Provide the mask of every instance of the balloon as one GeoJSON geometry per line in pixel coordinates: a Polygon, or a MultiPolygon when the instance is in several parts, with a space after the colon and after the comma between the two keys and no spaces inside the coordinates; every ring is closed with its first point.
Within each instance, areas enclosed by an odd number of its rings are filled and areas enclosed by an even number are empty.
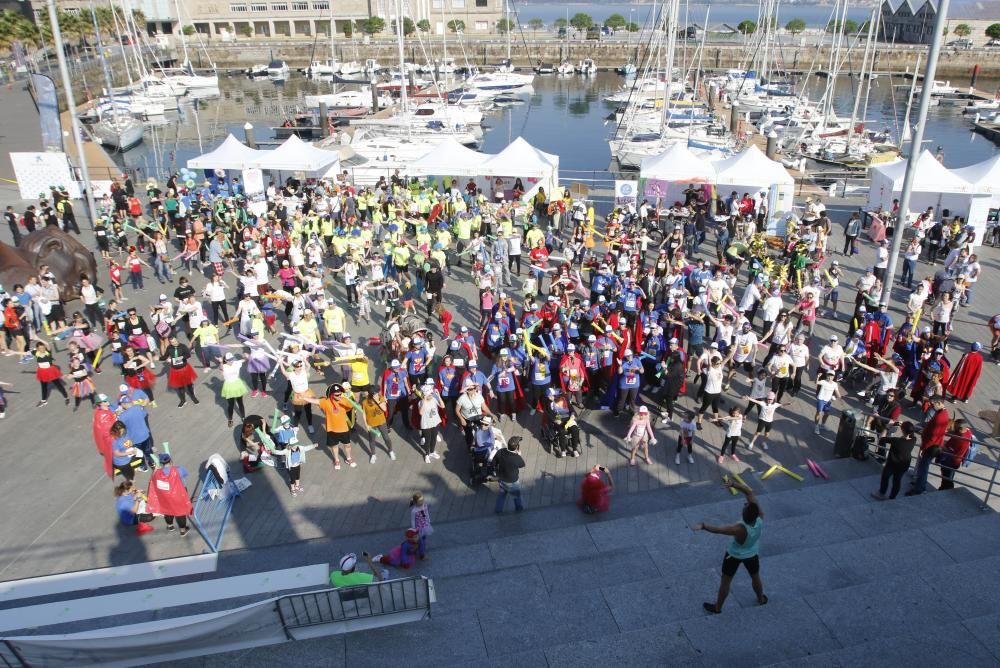
{"type": "Polygon", "coordinates": [[[188,179],[185,183],[186,187],[190,188],[194,188],[195,183],[193,179],[188,179]]]}

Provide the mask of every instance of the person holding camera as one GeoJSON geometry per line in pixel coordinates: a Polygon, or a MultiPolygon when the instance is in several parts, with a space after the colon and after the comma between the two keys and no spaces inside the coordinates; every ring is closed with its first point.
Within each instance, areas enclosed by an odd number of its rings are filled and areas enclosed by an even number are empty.
{"type": "Polygon", "coordinates": [[[499,450],[494,457],[493,461],[499,486],[499,494],[494,512],[502,515],[508,494],[513,497],[516,512],[521,512],[523,508],[519,471],[525,467],[525,462],[518,452],[521,438],[516,436],[510,438],[506,448],[499,450]]]}
{"type": "Polygon", "coordinates": [[[610,506],[610,495],[614,488],[613,479],[608,468],[600,465],[595,465],[584,478],[581,484],[581,495],[577,505],[586,513],[591,514],[608,511],[610,506]]]}

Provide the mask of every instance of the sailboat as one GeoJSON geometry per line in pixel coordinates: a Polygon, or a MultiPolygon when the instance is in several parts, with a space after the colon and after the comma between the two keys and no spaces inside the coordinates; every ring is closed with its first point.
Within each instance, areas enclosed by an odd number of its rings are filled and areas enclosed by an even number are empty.
{"type": "MultiPolygon", "coordinates": [[[[112,97],[104,108],[98,107],[99,121],[89,126],[90,133],[99,143],[116,151],[123,152],[139,144],[143,139],[144,129],[142,123],[135,119],[131,113],[124,113],[121,107],[121,103],[112,97]]],[[[107,91],[114,92],[113,84],[103,47],[101,35],[97,22],[96,13],[92,12],[98,50],[100,57],[107,91]]]]}

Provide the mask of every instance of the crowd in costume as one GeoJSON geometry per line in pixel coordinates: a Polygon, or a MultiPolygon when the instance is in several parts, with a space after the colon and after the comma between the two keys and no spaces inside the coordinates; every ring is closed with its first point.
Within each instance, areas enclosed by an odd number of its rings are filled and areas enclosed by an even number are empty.
{"type": "MultiPolygon", "coordinates": [[[[891,437],[903,418],[895,404],[908,395],[916,421],[938,419],[942,400],[969,401],[982,370],[982,346],[976,342],[952,364],[958,344],[951,340],[953,315],[967,305],[980,269],[966,228],[953,235],[946,258],[926,250],[929,262],[944,260],[944,269],[917,282],[901,319],[880,302],[886,248],[880,244],[871,267],[849,288],[836,255],[833,226],[820,201],[809,199],[801,217],[788,216],[783,236],[767,235],[767,193],[707,201],[697,189],[688,189],[684,202],[616,208],[599,221],[593,203],[536,188],[519,200],[453,181],[407,179],[397,174],[370,187],[355,186],[344,177],[319,182],[272,184],[258,214],[234,183],[149,183],[142,199],[129,180],[114,182],[94,232],[111,288],[86,290],[81,309],[71,313],[45,274],[4,294],[4,349],[35,365],[43,407],[53,393],[94,404],[94,438],[110,472],[132,482],[137,472],[167,472],[170,489],[182,487],[183,471],[162,465],[141,411],[183,411],[214,378],[226,423],[240,422],[243,470],[279,469],[294,496],[301,492],[307,452],[318,445],[331,451],[335,471],[355,468],[358,447],[374,466],[381,451],[393,462],[399,438],[418,443],[427,466],[437,462],[454,433],[490,467],[510,473],[501,486],[522,507],[515,464],[495,465],[515,454],[503,434],[508,424],[538,424],[543,448],[554,457],[580,457],[582,432],[591,411],[604,410],[621,417],[628,464],[648,464],[665,424],[676,433],[675,465],[692,464],[696,444],[733,461],[780,430],[781,408],[801,393],[815,394],[814,431],[823,434],[833,405],[853,384],[891,437]],[[476,286],[478,318],[458,319],[451,283],[469,278],[476,286]],[[853,307],[838,315],[846,330],[821,341],[814,331],[818,317],[833,317],[853,297],[853,307]],[[102,372],[121,374],[121,392],[115,399],[96,394],[93,376],[102,372]],[[147,310],[128,303],[146,289],[150,271],[160,297],[147,310]],[[721,443],[699,442],[706,415],[726,432],[721,443]],[[378,324],[380,335],[362,341],[349,330],[358,322],[378,324]],[[160,407],[162,375],[179,403],[160,407]]],[[[999,315],[991,320],[990,354],[998,359],[999,315]]],[[[176,505],[149,495],[144,509],[165,507],[180,520],[176,505]]],[[[844,252],[857,250],[851,220],[844,252]]]]}

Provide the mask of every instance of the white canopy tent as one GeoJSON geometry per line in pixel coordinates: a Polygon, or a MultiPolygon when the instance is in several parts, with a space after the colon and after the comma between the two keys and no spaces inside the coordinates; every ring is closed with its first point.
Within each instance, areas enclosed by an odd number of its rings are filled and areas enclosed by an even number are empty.
{"type": "Polygon", "coordinates": [[[710,160],[695,154],[682,141],[672,145],[662,153],[644,158],[640,166],[640,180],[643,181],[642,192],[646,197],[654,197],[667,204],[677,201],[684,201],[684,189],[692,184],[715,184],[718,175],[715,167],[710,160]]]}
{"type": "MultiPolygon", "coordinates": [[[[909,206],[910,213],[916,213],[933,206],[937,215],[941,215],[944,210],[948,210],[950,215],[968,216],[973,197],[973,186],[966,180],[941,164],[930,150],[924,150],[918,157],[909,206]]],[[[893,200],[900,197],[907,164],[906,159],[878,166],[872,169],[868,203],[870,208],[875,209],[880,207],[886,210],[892,210],[893,200]]]]}
{"type": "Polygon", "coordinates": [[[545,188],[547,194],[551,194],[557,189],[559,181],[559,156],[540,151],[519,136],[501,152],[489,158],[478,166],[477,172],[480,176],[477,182],[485,193],[489,193],[496,184],[495,179],[500,178],[503,182],[504,188],[509,192],[513,185],[515,178],[521,178],[526,197],[532,195],[540,187],[545,188]]]}
{"type": "Polygon", "coordinates": [[[768,232],[781,235],[785,232],[778,225],[793,208],[794,180],[782,164],[770,159],[754,144],[740,153],[713,163],[717,173],[716,183],[719,198],[726,198],[732,190],[741,195],[745,192],[752,194],[767,190],[769,215],[768,232]]]}
{"type": "Polygon", "coordinates": [[[319,172],[328,173],[335,168],[339,158],[337,152],[318,148],[309,143],[302,141],[297,135],[292,135],[275,149],[270,151],[264,151],[257,157],[249,162],[247,166],[274,171],[284,171],[314,173],[319,172]]]}
{"type": "Polygon", "coordinates": [[[477,176],[481,174],[483,163],[494,156],[478,152],[463,145],[452,137],[446,137],[425,155],[408,165],[407,173],[411,175],[424,176],[477,176]]]}
{"type": "Polygon", "coordinates": [[[976,246],[984,240],[987,222],[992,210],[995,216],[1000,216],[1000,153],[982,162],[962,168],[952,170],[952,173],[968,182],[972,189],[972,195],[967,220],[976,230],[976,246]]]}
{"type": "Polygon", "coordinates": [[[186,165],[190,169],[214,169],[241,170],[246,168],[256,159],[269,152],[253,149],[242,143],[230,133],[222,144],[212,151],[188,160],[186,165]]]}

